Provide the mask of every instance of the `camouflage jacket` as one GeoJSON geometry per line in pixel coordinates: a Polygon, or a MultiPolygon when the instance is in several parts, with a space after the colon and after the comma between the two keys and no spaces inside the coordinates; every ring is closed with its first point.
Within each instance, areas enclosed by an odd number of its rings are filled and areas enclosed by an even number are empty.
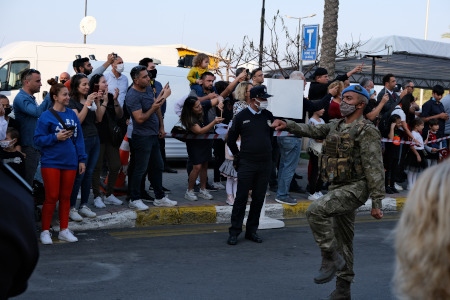
{"type": "MultiPolygon", "coordinates": [[[[362,177],[357,180],[351,180],[346,184],[354,185],[356,189],[361,188],[367,188],[372,199],[372,208],[381,208],[381,201],[385,196],[385,190],[384,169],[382,159],[381,141],[380,143],[381,136],[376,127],[371,124],[366,124],[360,132],[355,138],[353,152],[354,160],[359,162],[362,167],[362,177]]],[[[292,121],[286,120],[287,125],[286,130],[295,135],[301,137],[307,137],[324,140],[329,133],[335,128],[339,120],[326,124],[318,125],[298,124],[292,121]]],[[[351,128],[363,120],[362,116],[350,124],[340,123],[336,130],[341,133],[350,132],[351,128]]],[[[360,199],[364,202],[368,199],[360,199]]],[[[340,184],[345,184],[341,182],[340,184]]]]}

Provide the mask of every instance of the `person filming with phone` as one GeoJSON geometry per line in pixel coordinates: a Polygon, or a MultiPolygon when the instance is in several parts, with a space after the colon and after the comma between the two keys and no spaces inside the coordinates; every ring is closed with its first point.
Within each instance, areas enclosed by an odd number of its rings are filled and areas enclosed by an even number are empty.
{"type": "Polygon", "coordinates": [[[42,244],[52,244],[52,239],[49,231],[56,204],[59,200],[59,208],[60,230],[58,239],[69,242],[79,241],[68,228],[70,204],[70,198],[76,175],[85,173],[87,156],[85,152],[85,146],[81,124],[75,112],[71,109],[67,107],[69,103],[69,93],[66,87],[52,78],[47,82],[51,85],[50,94],[50,98],[54,107],[46,111],[38,119],[33,141],[41,150],[41,170],[45,188],[45,199],[42,210],[42,231],[40,237],[42,244]]]}
{"type": "Polygon", "coordinates": [[[158,115],[159,110],[171,93],[170,87],[166,85],[156,98],[153,93],[147,90],[151,88],[149,75],[145,66],[140,65],[131,69],[130,75],[133,82],[132,87],[128,90],[125,101],[126,107],[132,117],[133,127],[132,138],[130,144],[130,153],[134,161],[129,167],[130,174],[129,178],[130,196],[129,207],[139,210],[147,210],[148,206],[143,203],[141,197],[141,181],[149,166],[151,181],[154,189],[155,197],[153,204],[156,206],[174,206],[178,203],[169,199],[165,194],[162,188],[162,175],[164,167],[159,147],[160,121],[158,115]]]}

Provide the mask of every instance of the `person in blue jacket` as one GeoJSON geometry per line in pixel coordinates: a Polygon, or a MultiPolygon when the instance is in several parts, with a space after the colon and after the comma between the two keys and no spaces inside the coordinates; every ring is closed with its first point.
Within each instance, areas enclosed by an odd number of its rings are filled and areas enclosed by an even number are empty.
{"type": "Polygon", "coordinates": [[[51,86],[50,93],[50,98],[53,103],[53,108],[43,112],[38,120],[34,136],[34,142],[41,150],[41,169],[45,190],[45,199],[42,210],[42,230],[40,239],[43,244],[52,244],[51,234],[49,233],[50,225],[57,201],[59,200],[59,209],[60,231],[57,239],[69,242],[79,241],[68,228],[69,213],[70,207],[70,197],[74,183],[76,173],[84,173],[86,168],[85,164],[87,157],[85,151],[83,135],[80,122],[74,111],[66,107],[69,103],[69,93],[67,88],[62,84],[56,82],[53,78],[47,81],[51,86]]]}

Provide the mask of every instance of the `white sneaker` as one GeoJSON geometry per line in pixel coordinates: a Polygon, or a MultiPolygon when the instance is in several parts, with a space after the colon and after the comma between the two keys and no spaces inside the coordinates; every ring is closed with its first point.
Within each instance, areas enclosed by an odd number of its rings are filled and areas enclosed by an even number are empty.
{"type": "Polygon", "coordinates": [[[213,198],[213,197],[209,192],[207,189],[200,189],[200,191],[198,195],[198,196],[207,200],[212,200],[213,198]]]}
{"type": "Polygon", "coordinates": [[[102,200],[103,199],[99,196],[95,198],[94,199],[94,207],[99,208],[105,208],[106,206],[102,200]]]}
{"type": "Polygon", "coordinates": [[[404,190],[402,186],[396,183],[394,183],[395,190],[396,188],[399,192],[400,191],[404,190]]]}
{"type": "Polygon", "coordinates": [[[143,201],[139,199],[137,200],[131,201],[130,199],[129,203],[129,207],[140,211],[148,210],[150,208],[142,202],[143,201]]]}
{"type": "Polygon", "coordinates": [[[78,240],[69,229],[66,229],[59,232],[58,239],[63,241],[70,242],[77,242],[78,240]]]}
{"type": "Polygon", "coordinates": [[[153,203],[155,207],[156,206],[163,206],[170,207],[175,206],[177,205],[177,201],[170,200],[167,196],[160,199],[155,199],[153,203]]]}
{"type": "Polygon", "coordinates": [[[317,198],[317,199],[321,198],[323,195],[321,192],[317,192],[314,194],[317,198]]]}
{"type": "Polygon", "coordinates": [[[319,199],[319,196],[318,198],[317,193],[313,193],[315,194],[309,194],[308,199],[308,200],[312,200],[313,201],[319,199]]]}
{"type": "Polygon", "coordinates": [[[112,194],[111,195],[105,198],[104,203],[107,204],[118,205],[122,205],[123,201],[120,200],[112,194]]]}
{"type": "Polygon", "coordinates": [[[198,199],[199,198],[195,195],[194,190],[187,190],[185,194],[184,198],[191,201],[197,201],[198,199]]]}
{"type": "Polygon", "coordinates": [[[83,205],[78,211],[78,212],[81,216],[91,218],[95,218],[97,216],[96,213],[92,212],[90,208],[85,205],[83,205]]]}
{"type": "Polygon", "coordinates": [[[220,182],[213,182],[212,186],[217,189],[225,189],[225,186],[220,182]]]}
{"type": "Polygon", "coordinates": [[[53,244],[51,236],[51,232],[50,234],[49,230],[43,230],[40,235],[40,239],[41,243],[46,245],[53,244]]]}
{"type": "Polygon", "coordinates": [[[72,221],[81,222],[83,219],[75,207],[72,207],[69,212],[69,217],[72,221]]]}

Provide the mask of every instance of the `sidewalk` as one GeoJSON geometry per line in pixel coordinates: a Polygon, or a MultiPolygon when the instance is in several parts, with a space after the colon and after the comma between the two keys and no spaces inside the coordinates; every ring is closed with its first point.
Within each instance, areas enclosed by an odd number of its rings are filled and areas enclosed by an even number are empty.
{"type": "MultiPolygon", "coordinates": [[[[172,200],[178,201],[178,205],[174,207],[156,207],[149,203],[150,210],[136,212],[125,203],[120,206],[109,205],[105,208],[101,209],[94,208],[92,193],[89,199],[88,205],[98,216],[92,219],[86,218],[81,222],[69,222],[69,229],[76,231],[99,229],[124,228],[163,225],[215,223],[229,224],[232,207],[226,204],[226,194],[225,189],[210,193],[214,196],[214,200],[205,200],[200,198],[196,201],[190,201],[183,198],[187,187],[187,174],[185,168],[176,168],[179,172],[175,174],[163,173],[163,185],[172,191],[167,196],[172,200]]],[[[265,211],[266,217],[282,220],[294,218],[304,218],[306,209],[312,201],[307,200],[307,194],[290,193],[299,201],[297,205],[293,206],[276,203],[274,192],[269,191],[270,195],[266,197],[265,211]]],[[[400,193],[391,195],[383,200],[383,212],[400,212],[406,199],[407,191],[400,191],[400,193]]],[[[296,172],[304,178],[297,181],[302,188],[306,187],[306,178],[307,160],[301,159],[296,172]]],[[[358,211],[359,214],[370,213],[371,203],[369,199],[358,211]]],[[[213,170],[209,168],[208,175],[212,183],[213,170]]],[[[59,231],[59,225],[55,221],[52,229],[59,231]]],[[[120,200],[125,200],[125,196],[118,196],[120,200]]],[[[150,195],[154,196],[151,190],[150,195]]]]}

